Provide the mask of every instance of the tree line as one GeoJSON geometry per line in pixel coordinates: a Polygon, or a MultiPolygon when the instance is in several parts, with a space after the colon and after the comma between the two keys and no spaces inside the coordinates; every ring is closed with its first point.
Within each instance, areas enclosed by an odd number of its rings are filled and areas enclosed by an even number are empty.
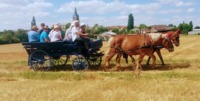
{"type": "Polygon", "coordinates": [[[4,44],[15,43],[24,42],[28,42],[28,38],[27,31],[22,29],[18,29],[17,31],[9,30],[5,30],[1,32],[0,33],[0,44],[4,44]]]}
{"type": "MultiPolygon", "coordinates": [[[[135,28],[141,29],[146,28],[150,29],[151,27],[144,24],[140,24],[139,26],[134,26],[134,16],[131,14],[129,14],[128,18],[128,22],[126,27],[122,28],[118,27],[114,27],[110,29],[107,27],[101,25],[95,24],[95,25],[91,27],[87,26],[86,29],[86,33],[88,33],[91,38],[95,38],[96,36],[97,35],[107,31],[111,31],[117,34],[130,34],[139,33],[134,31],[136,30],[132,30],[135,28]]],[[[18,43],[21,42],[28,42],[28,39],[27,30],[19,29],[16,31],[9,30],[5,30],[1,32],[0,33],[0,44],[18,43]]],[[[175,29],[179,28],[181,30],[181,34],[187,34],[188,32],[193,30],[193,26],[193,24],[191,20],[189,23],[185,23],[185,22],[179,24],[178,26],[171,24],[167,25],[171,28],[175,30],[175,29]]],[[[70,27],[70,23],[68,23],[65,25],[65,29],[61,29],[62,36],[64,37],[64,36],[66,29],[70,27]]],[[[32,20],[31,25],[36,25],[34,16],[33,18],[33,22],[32,20]]],[[[194,27],[194,28],[199,29],[200,29],[200,27],[198,26],[194,27]]]]}

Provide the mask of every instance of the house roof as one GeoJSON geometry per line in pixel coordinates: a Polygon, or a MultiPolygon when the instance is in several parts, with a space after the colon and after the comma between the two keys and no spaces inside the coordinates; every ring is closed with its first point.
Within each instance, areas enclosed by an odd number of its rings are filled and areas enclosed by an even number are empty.
{"type": "Polygon", "coordinates": [[[111,30],[115,28],[124,29],[128,28],[125,26],[107,26],[108,29],[111,30]]]}
{"type": "Polygon", "coordinates": [[[153,25],[152,24],[151,29],[156,29],[157,31],[161,31],[170,30],[170,28],[166,25],[153,25]]]}

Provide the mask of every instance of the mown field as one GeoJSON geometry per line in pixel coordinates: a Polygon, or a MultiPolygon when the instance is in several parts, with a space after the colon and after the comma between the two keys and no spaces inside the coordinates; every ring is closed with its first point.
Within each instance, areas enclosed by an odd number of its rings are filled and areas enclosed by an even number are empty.
{"type": "MultiPolygon", "coordinates": [[[[67,66],[60,69],[47,72],[35,72],[29,69],[27,65],[27,55],[21,44],[0,45],[0,101],[68,101],[200,101],[200,36],[181,36],[180,39],[181,44],[179,47],[175,47],[175,51],[171,53],[164,49],[162,51],[164,60],[166,64],[165,66],[160,66],[160,61],[157,57],[157,68],[153,70],[150,66],[145,65],[147,57],[146,56],[143,62],[143,70],[140,77],[135,77],[132,69],[131,71],[131,64],[126,64],[124,60],[122,60],[122,65],[125,70],[123,71],[116,71],[114,58],[111,62],[111,67],[109,72],[105,72],[101,70],[95,69],[91,69],[87,71],[77,72],[72,71],[70,63],[70,60],[67,66]]],[[[108,47],[105,41],[102,50],[106,51],[108,47]]]]}

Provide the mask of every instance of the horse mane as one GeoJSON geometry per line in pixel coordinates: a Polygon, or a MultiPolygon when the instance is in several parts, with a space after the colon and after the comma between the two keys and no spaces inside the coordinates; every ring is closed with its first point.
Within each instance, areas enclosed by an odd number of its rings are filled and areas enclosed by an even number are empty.
{"type": "Polygon", "coordinates": [[[160,38],[165,38],[166,36],[166,34],[158,33],[150,33],[148,34],[151,39],[152,42],[158,41],[160,38]]]}

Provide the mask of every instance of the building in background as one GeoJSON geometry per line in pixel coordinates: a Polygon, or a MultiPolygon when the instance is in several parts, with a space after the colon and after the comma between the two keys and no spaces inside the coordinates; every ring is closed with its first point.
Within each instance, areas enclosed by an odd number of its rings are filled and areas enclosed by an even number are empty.
{"type": "MultiPolygon", "coordinates": [[[[79,19],[79,15],[78,15],[76,7],[75,7],[73,16],[72,17],[73,22],[75,20],[81,21],[79,19]]],[[[66,30],[66,27],[65,29],[66,25],[67,24],[59,24],[59,25],[62,30],[66,30]]]]}
{"type": "Polygon", "coordinates": [[[150,32],[154,33],[157,32],[165,32],[171,30],[167,25],[152,25],[150,29],[150,32]]]}
{"type": "Polygon", "coordinates": [[[79,18],[79,16],[77,12],[76,7],[75,6],[75,10],[73,16],[73,21],[76,20],[80,21],[79,18]]]}
{"type": "Polygon", "coordinates": [[[200,34],[200,29],[193,29],[193,31],[188,32],[188,35],[196,35],[200,34]]]}

